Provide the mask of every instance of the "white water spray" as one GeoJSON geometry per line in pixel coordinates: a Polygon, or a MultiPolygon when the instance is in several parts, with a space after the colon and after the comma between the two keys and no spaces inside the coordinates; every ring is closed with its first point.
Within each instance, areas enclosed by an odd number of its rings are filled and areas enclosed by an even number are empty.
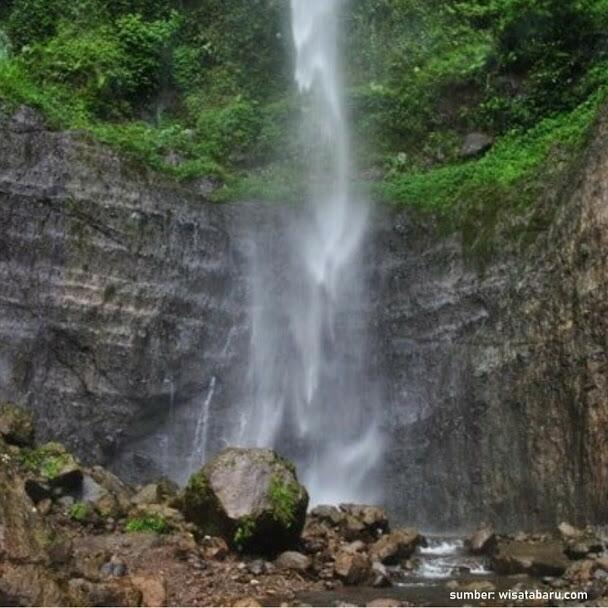
{"type": "Polygon", "coordinates": [[[350,148],[338,51],[338,11],[341,0],[291,0],[293,35],[296,53],[295,77],[306,106],[303,129],[310,159],[308,204],[304,210],[292,212],[283,228],[284,250],[277,251],[264,243],[258,244],[253,261],[252,352],[248,394],[252,398],[243,418],[238,440],[239,444],[272,447],[294,459],[315,503],[376,500],[377,496],[370,475],[381,454],[381,442],[376,423],[377,402],[376,383],[369,371],[366,287],[361,257],[367,221],[367,206],[355,199],[349,185],[350,148]],[[277,279],[277,256],[281,259],[283,274],[277,279]]]}

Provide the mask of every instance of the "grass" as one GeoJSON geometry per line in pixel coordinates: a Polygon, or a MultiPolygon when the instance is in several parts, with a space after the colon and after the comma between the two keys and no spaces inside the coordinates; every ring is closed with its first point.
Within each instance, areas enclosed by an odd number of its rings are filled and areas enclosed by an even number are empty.
{"type": "Polygon", "coordinates": [[[126,527],[126,531],[132,533],[140,533],[151,532],[159,534],[166,534],[169,530],[169,526],[165,518],[159,515],[150,515],[146,516],[133,518],[128,521],[126,527]]]}

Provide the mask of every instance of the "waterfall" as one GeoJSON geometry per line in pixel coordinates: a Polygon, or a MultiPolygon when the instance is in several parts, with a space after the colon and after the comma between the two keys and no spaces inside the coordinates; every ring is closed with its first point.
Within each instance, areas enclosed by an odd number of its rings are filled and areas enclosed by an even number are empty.
{"type": "Polygon", "coordinates": [[[368,329],[366,321],[366,285],[362,256],[368,213],[367,207],[352,191],[348,180],[351,169],[349,132],[344,106],[338,46],[338,21],[340,0],[291,0],[292,29],[296,55],[295,77],[304,106],[303,139],[306,143],[310,187],[304,209],[287,210],[281,245],[271,246],[266,242],[256,244],[251,271],[253,277],[251,367],[247,381],[250,400],[245,409],[236,441],[242,445],[274,447],[297,462],[301,477],[311,493],[313,503],[376,500],[371,474],[381,454],[381,440],[376,420],[378,400],[368,358],[368,329]]]}

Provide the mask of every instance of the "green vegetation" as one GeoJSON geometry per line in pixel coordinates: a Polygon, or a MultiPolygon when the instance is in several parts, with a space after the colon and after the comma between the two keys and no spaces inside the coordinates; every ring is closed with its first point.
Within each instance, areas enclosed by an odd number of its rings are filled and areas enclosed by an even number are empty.
{"type": "Polygon", "coordinates": [[[296,511],[299,495],[299,487],[294,483],[286,482],[279,476],[273,475],[270,485],[269,496],[272,507],[274,517],[287,528],[291,527],[296,517],[296,511]]]}
{"type": "Polygon", "coordinates": [[[93,511],[92,507],[88,504],[83,502],[75,502],[70,509],[69,513],[71,518],[76,521],[82,523],[86,522],[91,519],[93,515],[93,511]]]}
{"type": "Polygon", "coordinates": [[[159,515],[148,515],[148,516],[132,518],[128,520],[126,527],[126,531],[132,533],[153,532],[159,534],[166,534],[169,530],[169,526],[165,518],[159,515]]]}
{"type": "MultiPolygon", "coordinates": [[[[347,97],[361,174],[376,176],[372,189],[380,199],[440,214],[450,227],[464,228],[471,249],[487,243],[504,216],[522,214],[541,189],[541,180],[556,178],[575,161],[605,97],[608,83],[608,0],[353,0],[345,5],[343,41],[348,84],[347,97]],[[496,143],[486,155],[467,159],[460,153],[465,136],[473,131],[488,134],[496,143]]],[[[52,127],[82,129],[141,163],[180,181],[212,176],[223,184],[214,197],[219,201],[250,199],[297,202],[305,192],[298,164],[306,152],[291,130],[300,112],[291,81],[289,60],[290,37],[286,27],[287,1],[257,0],[255,9],[239,0],[13,0],[0,7],[0,101],[10,108],[25,103],[41,109],[52,127]]]]}
{"type": "Polygon", "coordinates": [[[48,443],[36,449],[23,449],[21,455],[21,464],[31,471],[49,480],[53,479],[59,476],[62,472],[75,465],[75,459],[65,449],[61,444],[55,443],[48,443]]]}
{"type": "Polygon", "coordinates": [[[243,517],[239,522],[234,535],[234,543],[241,551],[248,542],[249,542],[255,533],[256,525],[255,520],[249,517],[243,517]]]}

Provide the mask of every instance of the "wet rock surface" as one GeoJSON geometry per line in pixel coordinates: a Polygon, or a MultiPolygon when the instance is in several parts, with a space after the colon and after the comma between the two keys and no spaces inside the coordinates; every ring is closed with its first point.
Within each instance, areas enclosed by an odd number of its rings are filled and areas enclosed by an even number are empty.
{"type": "MultiPolygon", "coordinates": [[[[213,452],[238,419],[244,395],[237,394],[245,370],[249,337],[247,259],[252,230],[272,244],[279,241],[280,209],[261,205],[209,205],[197,185],[179,187],[138,169],[82,134],[51,132],[35,112],[24,107],[13,116],[0,116],[0,363],[0,400],[26,403],[36,415],[41,441],[60,440],[85,464],[104,463],[128,481],[142,483],[170,472],[185,481],[204,459],[192,446],[213,452]],[[209,406],[205,441],[195,435],[206,402],[209,406]]],[[[607,381],[608,251],[605,205],[608,187],[605,119],[586,157],[564,183],[548,184],[545,194],[511,232],[530,236],[531,246],[516,254],[512,241],[505,240],[494,260],[472,260],[466,257],[459,235],[438,237],[437,226],[406,211],[375,210],[366,257],[376,279],[370,290],[375,298],[363,313],[377,330],[369,363],[386,381],[383,404],[386,450],[380,473],[388,505],[401,519],[422,528],[451,529],[490,521],[505,529],[552,527],[566,518],[576,523],[599,522],[608,517],[607,381]]],[[[343,523],[354,541],[362,534],[350,522],[343,523]]]]}

